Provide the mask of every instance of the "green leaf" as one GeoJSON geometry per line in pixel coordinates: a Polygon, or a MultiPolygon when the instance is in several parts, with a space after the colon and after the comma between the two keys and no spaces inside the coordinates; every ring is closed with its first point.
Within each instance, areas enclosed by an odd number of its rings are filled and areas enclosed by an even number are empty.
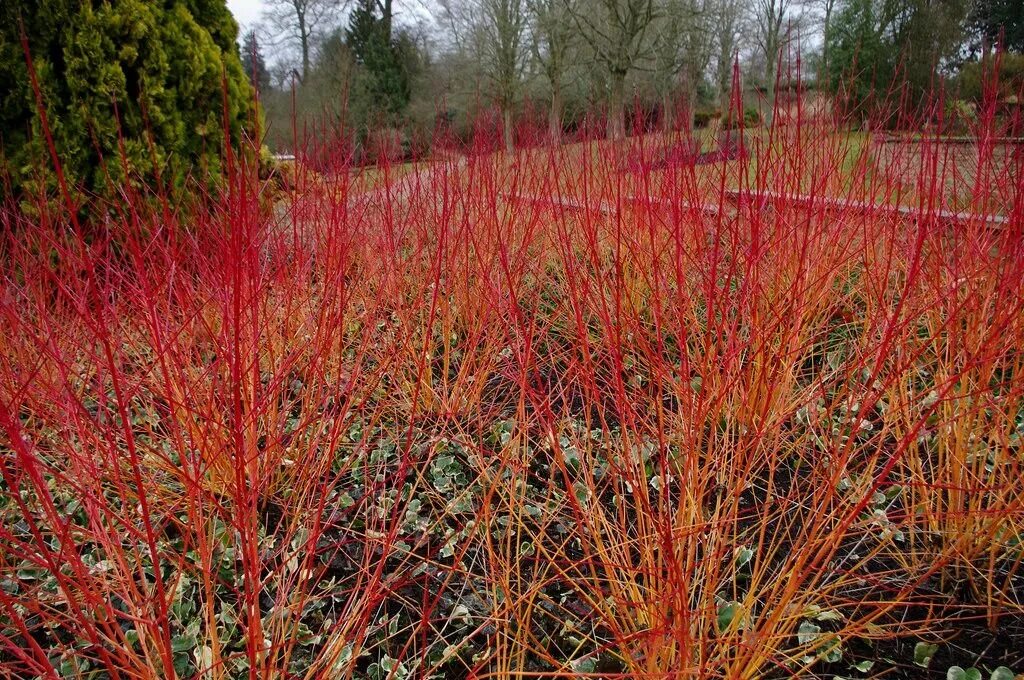
{"type": "Polygon", "coordinates": [[[914,663],[921,667],[927,668],[938,649],[938,645],[924,642],[918,642],[914,648],[914,663]]]}
{"type": "Polygon", "coordinates": [[[592,658],[588,657],[572,661],[571,665],[574,671],[580,673],[593,673],[596,668],[596,661],[592,658]]]}
{"type": "Polygon", "coordinates": [[[865,673],[870,671],[874,667],[874,662],[869,660],[865,660],[853,665],[852,667],[857,670],[865,673]]]}
{"type": "Polygon", "coordinates": [[[837,663],[842,660],[843,652],[841,640],[837,635],[831,634],[828,642],[825,646],[824,650],[820,656],[828,663],[837,663]]]}
{"type": "Polygon", "coordinates": [[[173,652],[180,652],[190,650],[197,646],[197,639],[193,636],[176,636],[171,641],[171,648],[173,652]]]}
{"type": "Polygon", "coordinates": [[[736,569],[740,569],[749,563],[754,555],[754,551],[747,547],[743,547],[736,551],[735,565],[736,569]]]}
{"type": "Polygon", "coordinates": [[[954,665],[947,670],[947,680],[981,680],[981,673],[977,668],[963,669],[962,667],[954,665]]]}
{"type": "Polygon", "coordinates": [[[733,601],[720,605],[718,609],[717,622],[719,632],[726,632],[741,615],[742,608],[739,602],[733,601]]]}
{"type": "Polygon", "coordinates": [[[189,656],[186,654],[176,654],[173,659],[173,666],[176,674],[180,677],[189,676],[189,665],[190,667],[189,656]]]}
{"type": "Polygon", "coordinates": [[[999,666],[992,672],[990,680],[1014,680],[1015,676],[1014,672],[1009,668],[1005,666],[999,666]]]}

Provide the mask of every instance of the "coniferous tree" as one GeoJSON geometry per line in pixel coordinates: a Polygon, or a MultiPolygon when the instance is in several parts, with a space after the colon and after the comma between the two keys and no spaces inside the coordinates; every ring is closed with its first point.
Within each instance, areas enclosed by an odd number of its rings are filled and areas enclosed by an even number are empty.
{"type": "Polygon", "coordinates": [[[252,115],[252,93],[238,57],[237,26],[223,0],[201,0],[150,2],[139,0],[43,0],[33,3],[11,3],[0,6],[0,89],[6,93],[0,104],[1,171],[10,180],[0,185],[16,192],[56,188],[21,39],[23,25],[49,124],[64,173],[74,188],[109,196],[125,181],[148,185],[158,176],[170,189],[183,187],[188,176],[216,178],[222,169],[222,154],[226,141],[237,144],[252,115]]]}
{"type": "Polygon", "coordinates": [[[988,49],[992,49],[1001,41],[1000,48],[1011,52],[1024,53],[1024,3],[1020,0],[976,0],[970,12],[968,23],[977,43],[976,48],[983,46],[988,49]]]}
{"type": "Polygon", "coordinates": [[[241,64],[252,86],[262,92],[266,91],[270,86],[270,74],[267,68],[261,45],[254,31],[248,31],[245,36],[240,50],[241,64]]]}
{"type": "Polygon", "coordinates": [[[377,12],[377,4],[372,0],[359,0],[351,13],[346,34],[346,42],[362,72],[361,87],[364,95],[377,103],[377,109],[391,117],[399,116],[408,106],[410,96],[410,72],[415,53],[414,47],[403,33],[392,37],[390,23],[377,12]]]}
{"type": "Polygon", "coordinates": [[[848,0],[834,18],[829,31],[828,86],[840,92],[846,108],[864,117],[879,116],[879,122],[896,120],[897,112],[894,106],[901,101],[914,107],[926,104],[935,84],[935,77],[960,48],[967,8],[965,0],[848,0]]]}

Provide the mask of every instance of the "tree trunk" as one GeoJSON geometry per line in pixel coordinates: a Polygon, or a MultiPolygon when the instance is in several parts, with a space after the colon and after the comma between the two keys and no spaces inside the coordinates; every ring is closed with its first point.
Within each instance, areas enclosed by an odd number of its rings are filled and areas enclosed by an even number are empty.
{"type": "Polygon", "coordinates": [[[667,92],[662,95],[662,128],[663,132],[668,133],[672,132],[675,126],[675,112],[674,107],[675,103],[671,93],[667,92]]]}
{"type": "Polygon", "coordinates": [[[823,28],[822,67],[819,79],[827,83],[830,79],[828,70],[829,66],[829,49],[831,21],[831,16],[834,4],[831,0],[826,0],[823,28]]]}
{"type": "Polygon", "coordinates": [[[620,140],[625,138],[625,74],[613,73],[612,78],[608,113],[607,130],[608,140],[620,140]]]}
{"type": "Polygon", "coordinates": [[[697,83],[700,77],[700,73],[691,73],[689,64],[683,73],[684,100],[683,121],[683,129],[688,136],[692,136],[694,125],[694,120],[697,98],[697,83]]]}
{"type": "Polygon", "coordinates": [[[726,41],[723,37],[723,42],[719,56],[719,66],[718,70],[719,82],[719,107],[724,118],[728,117],[731,105],[732,87],[732,79],[734,75],[733,62],[733,48],[731,40],[726,41]]]}
{"type": "Polygon", "coordinates": [[[548,123],[549,131],[549,138],[552,145],[556,146],[560,144],[562,135],[562,108],[560,87],[553,83],[552,88],[548,123]]]}
{"type": "Polygon", "coordinates": [[[302,83],[306,82],[310,66],[310,37],[306,28],[304,17],[299,14],[299,32],[301,45],[302,59],[302,83]]]}
{"type": "Polygon", "coordinates": [[[731,109],[732,104],[731,99],[732,90],[731,85],[731,78],[724,76],[720,79],[719,88],[719,108],[723,118],[727,118],[731,109]]]}
{"type": "Polygon", "coordinates": [[[695,98],[691,98],[688,102],[684,111],[684,115],[685,117],[683,121],[685,131],[690,137],[694,131],[695,111],[696,111],[695,102],[695,98]]]}
{"type": "Polygon", "coordinates": [[[514,153],[513,114],[511,107],[502,107],[502,129],[504,146],[507,153],[511,154],[514,153]]]}
{"type": "Polygon", "coordinates": [[[773,121],[776,96],[776,74],[777,52],[774,48],[768,51],[768,62],[766,66],[766,105],[764,119],[766,125],[770,127],[773,121]]]}

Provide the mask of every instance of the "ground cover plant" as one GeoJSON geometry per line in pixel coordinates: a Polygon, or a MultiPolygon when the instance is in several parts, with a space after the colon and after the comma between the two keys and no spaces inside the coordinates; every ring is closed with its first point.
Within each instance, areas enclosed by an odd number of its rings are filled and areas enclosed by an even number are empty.
{"type": "Polygon", "coordinates": [[[462,157],[404,168],[381,166],[367,182],[332,147],[311,149],[322,172],[312,173],[300,153],[283,194],[275,198],[245,155],[229,160],[225,188],[180,210],[130,185],[90,223],[44,199],[32,211],[4,208],[0,318],[0,668],[7,677],[155,678],[812,677],[1010,678],[1024,670],[1021,554],[1024,456],[1024,213],[1020,146],[1009,144],[990,111],[967,150],[934,140],[898,145],[797,111],[766,129],[739,131],[744,151],[709,164],[646,163],[682,142],[657,135],[492,154],[484,145],[462,157]]]}

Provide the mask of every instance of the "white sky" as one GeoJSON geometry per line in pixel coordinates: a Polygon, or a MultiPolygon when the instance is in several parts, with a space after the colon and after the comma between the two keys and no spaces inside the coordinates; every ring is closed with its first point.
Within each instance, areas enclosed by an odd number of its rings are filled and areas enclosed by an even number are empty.
{"type": "MultiPolygon", "coordinates": [[[[245,29],[250,28],[259,21],[263,12],[267,7],[267,0],[227,0],[228,7],[239,24],[240,34],[244,33],[245,29]]],[[[412,0],[396,10],[400,21],[402,15],[406,13],[417,15],[421,18],[429,18],[431,14],[430,8],[432,4],[429,0],[412,0]]]]}
{"type": "Polygon", "coordinates": [[[265,2],[262,0],[228,0],[227,4],[239,24],[241,32],[250,27],[258,21],[265,7],[265,2]]]}

